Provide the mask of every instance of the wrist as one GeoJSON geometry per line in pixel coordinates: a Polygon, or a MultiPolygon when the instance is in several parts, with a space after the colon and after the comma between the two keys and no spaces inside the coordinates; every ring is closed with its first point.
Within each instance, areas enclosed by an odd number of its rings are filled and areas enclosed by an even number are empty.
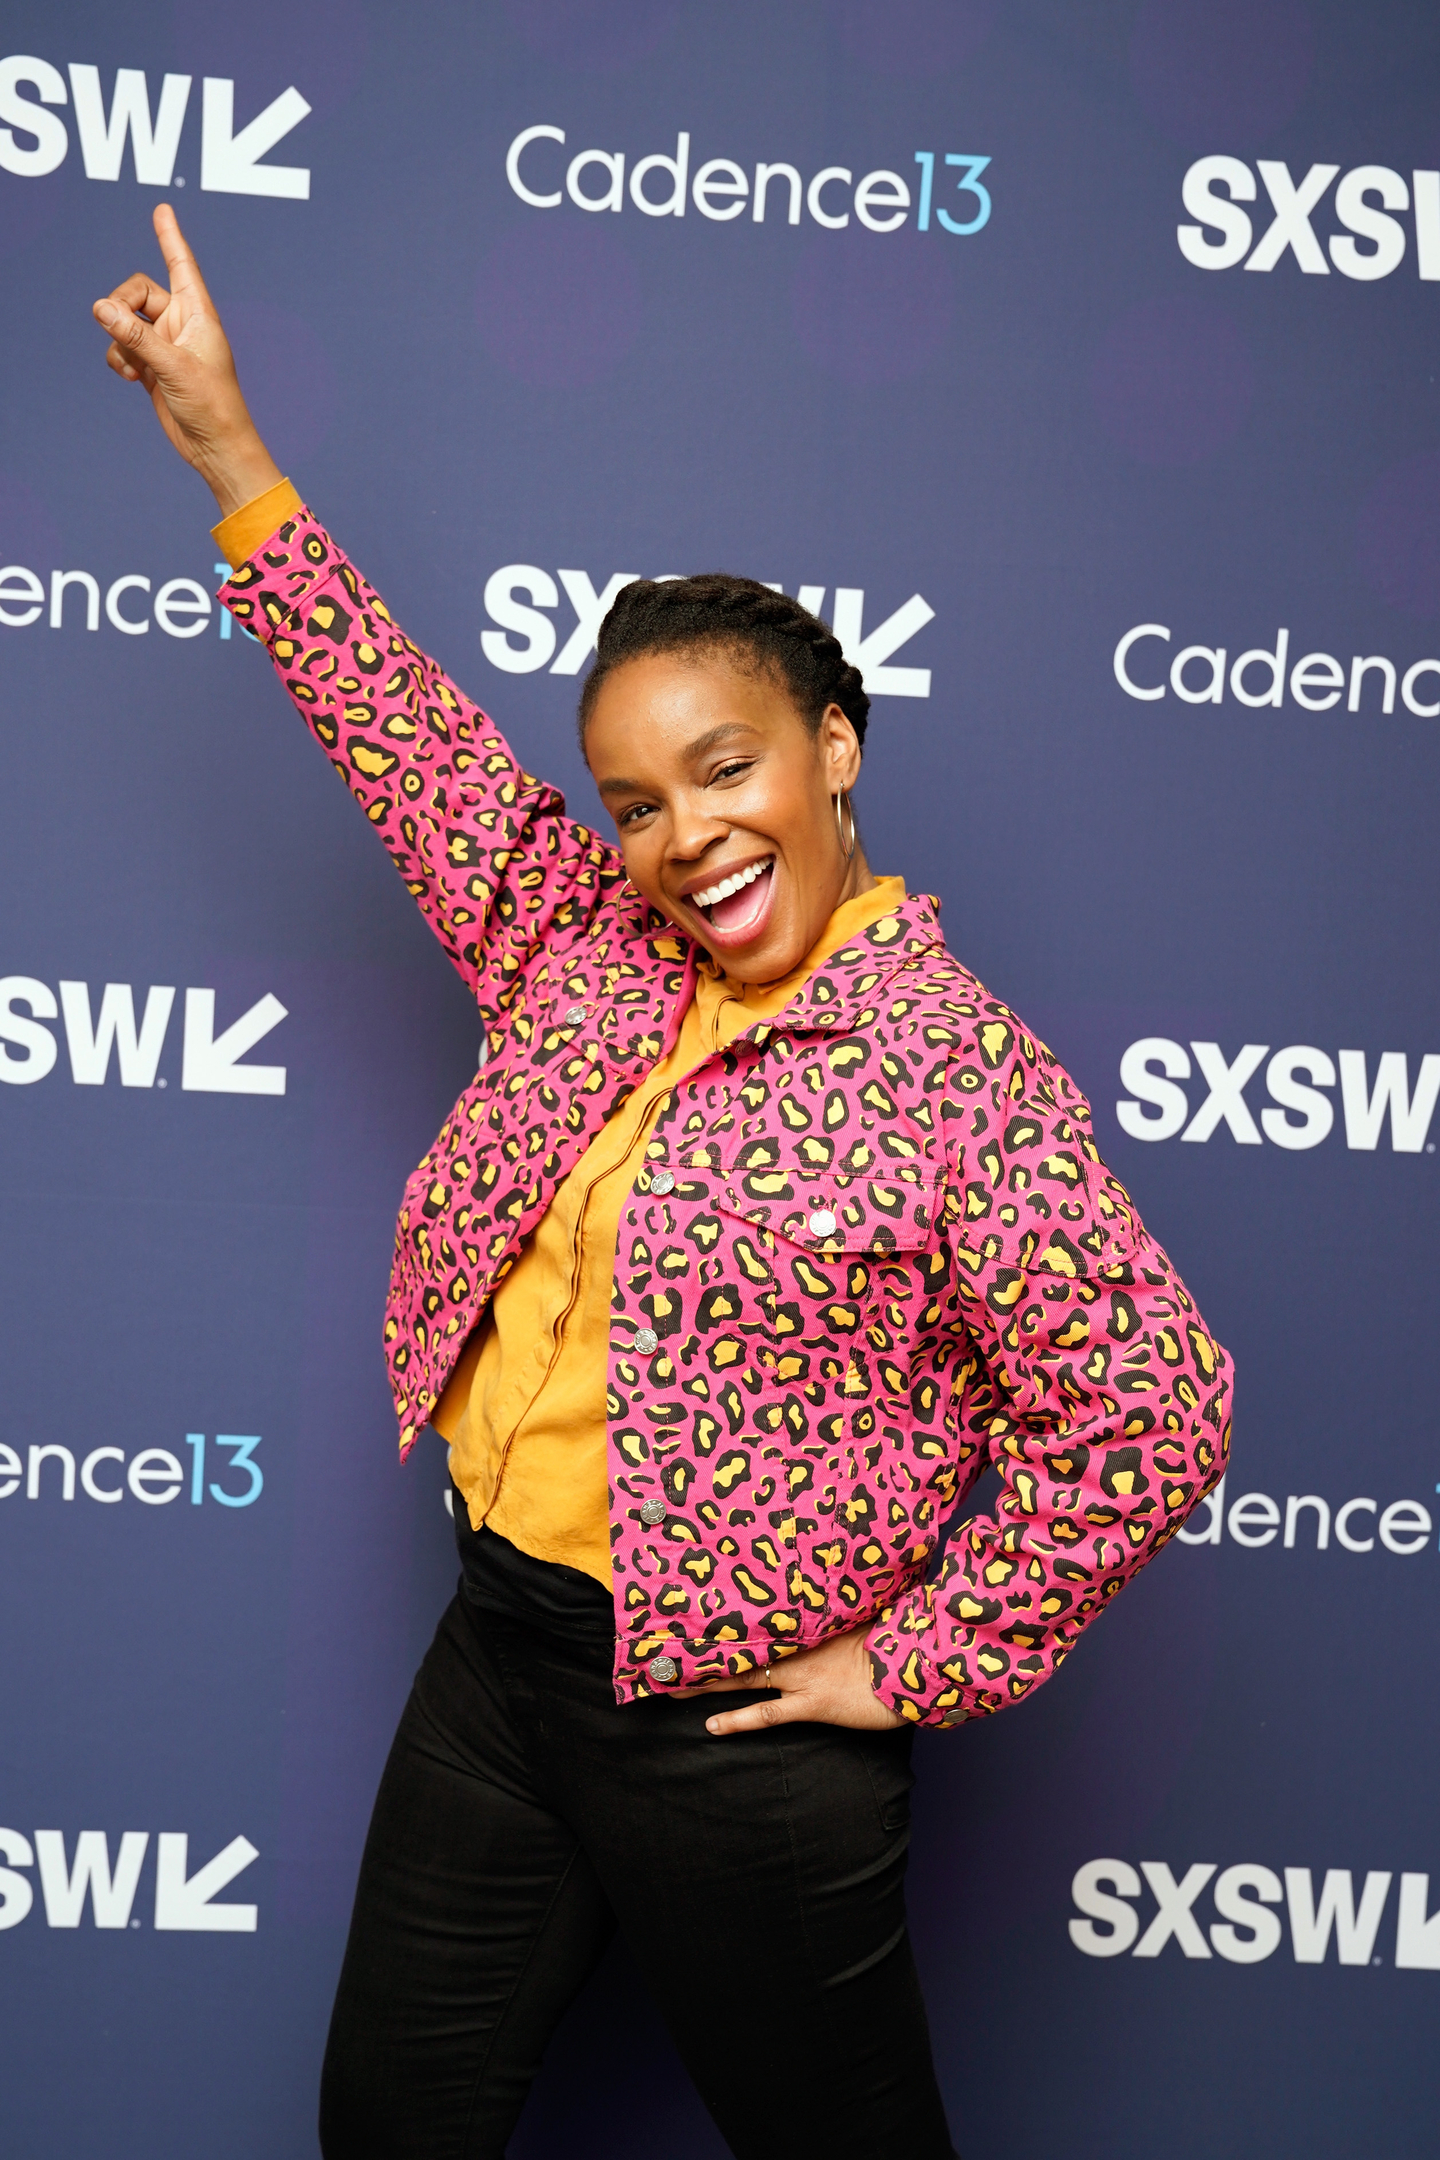
{"type": "Polygon", "coordinates": [[[198,466],[216,500],[222,519],[228,517],[285,478],[255,431],[251,430],[236,443],[210,451],[198,466]]]}
{"type": "Polygon", "coordinates": [[[868,1645],[868,1629],[860,1628],[851,1632],[848,1639],[853,1647],[852,1654],[856,1680],[870,1696],[874,1696],[874,1672],[868,1645]]]}

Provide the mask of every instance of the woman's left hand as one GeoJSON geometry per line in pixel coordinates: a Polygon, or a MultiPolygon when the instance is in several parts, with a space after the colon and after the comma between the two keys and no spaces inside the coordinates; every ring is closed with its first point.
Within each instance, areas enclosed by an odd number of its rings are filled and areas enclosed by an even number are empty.
{"type": "Polygon", "coordinates": [[[876,1698],[871,1686],[869,1659],[863,1633],[858,1630],[832,1637],[813,1648],[795,1653],[747,1678],[719,1680],[700,1687],[674,1691],[677,1698],[687,1699],[721,1692],[765,1688],[779,1690],[764,1701],[707,1718],[707,1731],[716,1735],[757,1730],[783,1722],[820,1722],[860,1729],[889,1729],[905,1722],[876,1698]]]}

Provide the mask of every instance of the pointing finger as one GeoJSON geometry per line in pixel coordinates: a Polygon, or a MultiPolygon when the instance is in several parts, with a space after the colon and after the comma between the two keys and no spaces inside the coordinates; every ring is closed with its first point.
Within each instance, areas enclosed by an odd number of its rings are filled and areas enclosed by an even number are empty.
{"type": "Polygon", "coordinates": [[[183,291],[213,310],[209,295],[194,255],[185,239],[173,207],[166,202],[156,206],[153,216],[154,228],[173,288],[177,293],[183,291]]]}

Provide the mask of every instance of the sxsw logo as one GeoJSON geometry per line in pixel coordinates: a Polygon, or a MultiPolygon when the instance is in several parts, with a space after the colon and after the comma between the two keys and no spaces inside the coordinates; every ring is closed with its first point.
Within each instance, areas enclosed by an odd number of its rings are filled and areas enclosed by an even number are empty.
{"type": "Polygon", "coordinates": [[[1288,253],[1305,275],[1329,275],[1332,266],[1350,280],[1373,281],[1389,276],[1405,258],[1409,235],[1398,214],[1413,211],[1417,273],[1422,281],[1440,281],[1440,170],[1413,170],[1413,189],[1401,173],[1383,165],[1360,165],[1345,172],[1334,189],[1333,216],[1345,231],[1327,234],[1324,247],[1311,224],[1341,169],[1337,164],[1313,162],[1298,181],[1284,162],[1260,159],[1255,163],[1271,212],[1257,241],[1251,217],[1241,205],[1259,201],[1256,175],[1245,161],[1225,155],[1209,155],[1194,162],[1183,176],[1182,201],[1196,223],[1178,225],[1175,233],[1182,256],[1197,268],[1218,272],[1242,265],[1251,272],[1273,272],[1288,253]]]}
{"type": "MultiPolygon", "coordinates": [[[[0,977],[0,1084],[29,1085],[44,1079],[58,1063],[58,1038],[46,1024],[61,1015],[72,1080],[78,1086],[104,1086],[114,1063],[122,1088],[166,1088],[167,1080],[157,1075],[176,995],[174,986],[149,986],[138,1022],[132,985],[107,982],[96,1010],[87,983],[61,980],[58,997],[44,981],[18,974],[0,977]]],[[[287,1009],[269,992],[216,1035],[214,989],[189,987],[185,992],[180,1084],[185,1091],[279,1096],[285,1093],[286,1067],[238,1062],[287,1015],[287,1009]]]]}
{"type": "MultiPolygon", "coordinates": [[[[142,1921],[132,1913],[150,1843],[150,1833],[131,1829],[121,1834],[113,1861],[104,1830],[80,1830],[70,1857],[63,1830],[38,1829],[31,1840],[13,1828],[0,1830],[0,1898],[0,1931],[16,1927],[28,1917],[34,1904],[34,1887],[28,1871],[37,1867],[47,1924],[53,1929],[79,1929],[88,1904],[93,1927],[108,1930],[141,1929],[142,1921]]],[[[153,1926],[158,1932],[256,1932],[257,1908],[254,1903],[215,1902],[219,1894],[258,1857],[257,1848],[241,1834],[190,1875],[188,1833],[163,1831],[157,1835],[153,1887],[153,1926]]]]}
{"type": "MultiPolygon", "coordinates": [[[[509,674],[531,673],[547,666],[552,674],[576,676],[594,651],[598,629],[620,590],[641,573],[613,573],[598,592],[586,570],[560,569],[554,575],[533,564],[510,563],[492,572],[484,589],[484,607],[495,628],[481,633],[482,651],[492,665],[509,674]],[[549,611],[559,608],[561,587],[576,618],[563,643],[549,611]]],[[[835,588],[832,627],[847,660],[860,670],[870,696],[930,697],[931,669],[886,664],[934,618],[935,612],[918,592],[866,633],[863,628],[865,589],[835,588]]],[[[801,585],[796,595],[800,605],[818,616],[825,604],[826,587],[801,585]]]]}
{"type": "Polygon", "coordinates": [[[1128,1045],[1120,1061],[1119,1077],[1128,1095],[1115,1103],[1117,1121],[1130,1138],[1151,1142],[1173,1139],[1198,1143],[1209,1141],[1223,1123],[1237,1144],[1262,1145],[1264,1139],[1288,1150],[1309,1150],[1324,1141],[1333,1128],[1335,1112],[1330,1093],[1339,1082],[1347,1148],[1375,1151],[1386,1129],[1393,1152],[1435,1152],[1427,1138],[1440,1090],[1440,1053],[1422,1056],[1412,1092],[1407,1054],[1396,1049],[1379,1054],[1372,1081],[1365,1051],[1341,1048],[1335,1057],[1312,1045],[1290,1045],[1270,1054],[1268,1045],[1246,1044],[1229,1060],[1218,1043],[1195,1040],[1188,1047],[1170,1038],[1147,1037],[1128,1045]],[[1270,1102],[1257,1121],[1244,1093],[1266,1059],[1264,1079],[1270,1102]],[[1181,1084],[1194,1076],[1207,1091],[1194,1105],[1181,1084]]]}
{"type": "MultiPolygon", "coordinates": [[[[1178,1881],[1165,1861],[1141,1861],[1139,1874],[1128,1861],[1095,1859],[1076,1870],[1071,1895],[1078,1914],[1067,1923],[1071,1943],[1086,1956],[1158,1958],[1172,1940],[1186,1959],[1255,1965],[1276,1953],[1286,1932],[1277,1908],[1283,1906],[1295,1963],[1326,1964],[1332,1940],[1340,1966],[1363,1967],[1384,1962],[1373,1951],[1388,1903],[1392,1871],[1367,1871],[1357,1900],[1352,1871],[1328,1868],[1318,1889],[1310,1868],[1285,1867],[1283,1878],[1268,1866],[1245,1862],[1217,1872],[1215,1863],[1192,1863],[1178,1881]],[[1216,1918],[1207,1929],[1196,1915],[1196,1907],[1208,1886],[1216,1918]],[[1157,1907],[1143,1928],[1135,1903],[1148,1887],[1157,1907]]],[[[1401,1970],[1440,1971],[1440,1912],[1428,1916],[1429,1875],[1401,1873],[1393,1942],[1393,1963],[1401,1970]]]]}
{"type": "MultiPolygon", "coordinates": [[[[69,82],[50,62],[27,54],[0,58],[0,169],[20,177],[39,177],[58,169],[69,152],[69,133],[56,108],[71,106],[87,178],[112,182],[120,180],[128,136],[136,182],[156,187],[184,186],[174,169],[192,87],[192,76],[166,73],[153,107],[144,71],[118,68],[107,109],[100,70],[92,64],[69,63],[69,82]]],[[[307,201],[310,190],[310,169],[259,163],[312,110],[291,85],[236,133],[234,125],[234,80],[205,77],[202,88],[200,187],[210,191],[307,201]]]]}

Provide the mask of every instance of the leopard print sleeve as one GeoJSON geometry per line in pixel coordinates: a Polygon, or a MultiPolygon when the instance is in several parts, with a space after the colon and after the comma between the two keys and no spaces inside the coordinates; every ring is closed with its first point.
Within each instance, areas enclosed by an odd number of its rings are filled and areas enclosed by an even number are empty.
{"type": "Polygon", "coordinates": [[[561,792],[525,772],[492,722],[397,626],[383,601],[306,509],[289,518],[232,576],[219,596],[237,620],[264,642],[289,696],[386,845],[399,873],[456,968],[475,989],[489,975],[502,1005],[505,986],[558,920],[577,928],[623,874],[617,852],[587,828],[565,816],[561,792]]]}
{"type": "Polygon", "coordinates": [[[1081,1632],[1164,1543],[1223,1473],[1229,1438],[1230,1366],[1165,1253],[1145,1229],[1125,1188],[1106,1170],[1092,1137],[1090,1107],[1068,1075],[1003,1006],[987,1000],[973,1043],[957,1061],[950,1092],[943,1247],[953,1280],[950,1425],[962,1492],[991,1463],[1004,1482],[994,1513],[960,1521],[930,1574],[881,1616],[869,1636],[873,1682],[879,1696],[911,1722],[949,1725],[1009,1707],[1054,1673],[1081,1632]]]}

